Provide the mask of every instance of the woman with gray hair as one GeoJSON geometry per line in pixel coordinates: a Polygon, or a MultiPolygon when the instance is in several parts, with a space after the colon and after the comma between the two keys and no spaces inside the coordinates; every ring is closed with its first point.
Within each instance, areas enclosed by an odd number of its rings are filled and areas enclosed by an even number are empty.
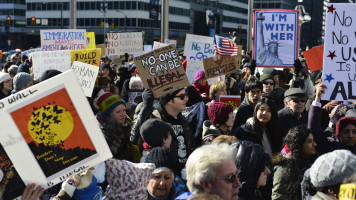
{"type": "Polygon", "coordinates": [[[139,103],[140,103],[143,101],[142,97],[143,87],[144,89],[143,83],[140,77],[131,77],[129,83],[129,90],[128,90],[126,95],[122,96],[126,103],[127,111],[128,115],[132,118],[135,110],[139,103]]]}
{"type": "Polygon", "coordinates": [[[215,194],[225,200],[235,200],[238,198],[239,188],[242,186],[237,176],[238,171],[235,164],[235,156],[231,147],[227,144],[211,144],[209,145],[205,145],[195,150],[189,157],[186,164],[187,176],[187,184],[189,189],[193,195],[203,193],[215,194]]]}

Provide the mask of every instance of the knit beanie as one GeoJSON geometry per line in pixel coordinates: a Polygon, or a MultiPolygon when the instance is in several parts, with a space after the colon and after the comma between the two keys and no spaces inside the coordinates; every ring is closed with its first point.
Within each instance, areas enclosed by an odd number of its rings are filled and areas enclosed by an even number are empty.
{"type": "Polygon", "coordinates": [[[40,82],[42,82],[55,76],[62,73],[62,72],[59,71],[54,69],[51,69],[44,71],[40,78],[40,82]]]}
{"type": "Polygon", "coordinates": [[[109,64],[103,64],[101,68],[101,70],[106,69],[112,70],[111,69],[111,68],[109,64]]]}
{"type": "Polygon", "coordinates": [[[16,75],[18,70],[18,66],[16,65],[11,65],[9,69],[8,70],[9,73],[12,73],[16,75]]]}
{"type": "Polygon", "coordinates": [[[197,81],[201,79],[206,79],[205,74],[206,73],[202,70],[198,70],[195,74],[194,79],[194,81],[197,81]]]}
{"type": "Polygon", "coordinates": [[[311,182],[316,188],[320,188],[330,186],[341,184],[343,182],[344,178],[348,177],[352,175],[356,172],[356,155],[352,154],[350,150],[335,150],[335,151],[324,154],[317,159],[312,166],[310,170],[310,176],[311,182]]]}
{"type": "Polygon", "coordinates": [[[350,109],[346,112],[345,116],[348,117],[356,117],[356,110],[354,109],[350,109]]]}
{"type": "Polygon", "coordinates": [[[337,123],[336,128],[336,135],[338,136],[342,130],[344,128],[349,124],[354,124],[352,125],[356,126],[356,118],[354,117],[345,117],[341,118],[337,123]]]}
{"type": "Polygon", "coordinates": [[[186,104],[187,107],[189,107],[199,102],[203,101],[203,100],[196,88],[194,86],[190,85],[191,86],[188,86],[184,88],[187,95],[188,95],[189,99],[187,103],[186,104]]]}
{"type": "Polygon", "coordinates": [[[19,90],[24,86],[30,82],[33,81],[33,77],[29,74],[24,72],[21,72],[19,73],[13,77],[13,86],[15,91],[18,91],[19,90]]]}
{"type": "Polygon", "coordinates": [[[230,105],[225,104],[227,103],[221,102],[215,102],[211,104],[210,104],[208,108],[208,114],[210,121],[215,127],[219,124],[223,124],[228,120],[229,114],[233,112],[233,111],[230,105]]]}
{"type": "Polygon", "coordinates": [[[166,94],[161,97],[160,98],[160,103],[164,106],[171,100],[177,95],[175,94],[177,94],[184,88],[180,88],[180,89],[174,91],[168,94],[166,94]]]}
{"type": "Polygon", "coordinates": [[[153,118],[145,121],[142,125],[140,130],[140,134],[144,141],[149,145],[153,147],[161,146],[163,141],[163,138],[168,134],[166,133],[174,134],[174,132],[171,126],[167,123],[159,119],[153,118]]]}
{"type": "Polygon", "coordinates": [[[125,105],[125,102],[119,95],[108,92],[105,92],[98,97],[97,104],[100,106],[100,110],[104,115],[109,116],[111,113],[118,105],[123,104],[125,105]]]}
{"type": "Polygon", "coordinates": [[[160,168],[161,167],[166,167],[170,169],[174,172],[175,170],[176,163],[172,155],[169,151],[169,150],[163,147],[154,147],[149,153],[146,158],[146,162],[155,164],[156,169],[160,168]]]}
{"type": "Polygon", "coordinates": [[[272,79],[274,83],[274,79],[272,75],[268,74],[263,74],[260,78],[260,82],[262,82],[268,79],[272,79]]]}
{"type": "Polygon", "coordinates": [[[278,71],[274,68],[265,68],[262,70],[263,74],[269,74],[273,76],[278,75],[278,71]]]}
{"type": "Polygon", "coordinates": [[[1,83],[5,81],[10,78],[12,77],[7,73],[3,72],[0,72],[0,83],[1,83]]]}

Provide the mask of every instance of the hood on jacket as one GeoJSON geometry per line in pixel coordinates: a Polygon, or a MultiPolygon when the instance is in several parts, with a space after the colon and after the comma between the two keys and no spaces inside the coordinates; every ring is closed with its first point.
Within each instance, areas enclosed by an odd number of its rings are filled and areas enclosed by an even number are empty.
{"type": "Polygon", "coordinates": [[[202,137],[203,141],[205,137],[210,136],[217,136],[222,135],[222,132],[220,130],[213,126],[209,120],[205,120],[203,123],[203,128],[202,137]]]}

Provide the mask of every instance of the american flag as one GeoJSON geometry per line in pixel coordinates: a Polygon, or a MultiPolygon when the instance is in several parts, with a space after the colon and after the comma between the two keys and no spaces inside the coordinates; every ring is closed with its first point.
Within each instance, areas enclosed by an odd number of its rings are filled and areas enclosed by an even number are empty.
{"type": "Polygon", "coordinates": [[[237,55],[238,51],[238,49],[236,45],[232,42],[229,39],[225,38],[215,35],[214,38],[214,45],[216,54],[218,54],[224,56],[228,56],[232,57],[237,55]]]}

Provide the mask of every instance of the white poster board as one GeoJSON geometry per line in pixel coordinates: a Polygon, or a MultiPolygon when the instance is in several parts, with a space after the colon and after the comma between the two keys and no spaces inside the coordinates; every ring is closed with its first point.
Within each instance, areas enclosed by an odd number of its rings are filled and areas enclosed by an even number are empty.
{"type": "Polygon", "coordinates": [[[70,50],[62,50],[60,51],[49,51],[33,52],[32,55],[33,68],[34,74],[34,78],[40,78],[44,71],[48,70],[49,69],[54,69],[63,72],[69,70],[71,66],[71,63],[70,50]]]}
{"type": "Polygon", "coordinates": [[[125,53],[132,54],[142,54],[143,52],[143,37],[142,32],[128,32],[126,33],[107,33],[108,43],[107,47],[108,51],[108,55],[124,55],[125,53]]]}
{"type": "Polygon", "coordinates": [[[153,45],[153,49],[151,50],[153,50],[166,46],[168,46],[168,44],[162,43],[155,41],[154,41],[153,45]]]}
{"type": "Polygon", "coordinates": [[[174,44],[176,47],[177,43],[177,40],[167,39],[166,38],[164,43],[168,45],[170,44],[174,44]]]}
{"type": "Polygon", "coordinates": [[[189,46],[191,42],[206,43],[210,44],[214,44],[214,42],[213,37],[202,36],[198,35],[190,34],[186,34],[186,38],[184,48],[184,56],[187,56],[188,54],[188,49],[190,48],[189,46]]]}
{"type": "Polygon", "coordinates": [[[68,50],[75,50],[86,49],[86,30],[84,29],[55,29],[53,30],[40,30],[41,45],[42,51],[68,50]]]}
{"type": "Polygon", "coordinates": [[[96,79],[99,71],[99,67],[97,66],[92,65],[88,64],[82,62],[74,61],[71,68],[72,68],[77,77],[78,80],[84,92],[84,93],[87,97],[91,97],[95,84],[96,79]]]}
{"type": "Polygon", "coordinates": [[[87,100],[79,84],[73,71],[69,70],[52,78],[21,91],[0,101],[0,126],[3,127],[0,133],[0,141],[13,164],[25,184],[36,183],[46,189],[66,180],[68,178],[112,157],[111,152],[94,116],[87,100]]]}
{"type": "Polygon", "coordinates": [[[322,80],[323,84],[327,87],[325,94],[321,95],[323,100],[333,100],[342,101],[347,100],[352,101],[356,101],[356,70],[355,65],[356,59],[355,52],[356,37],[355,39],[356,8],[356,4],[342,3],[333,4],[329,3],[326,9],[326,21],[325,32],[323,65],[322,80]]]}

